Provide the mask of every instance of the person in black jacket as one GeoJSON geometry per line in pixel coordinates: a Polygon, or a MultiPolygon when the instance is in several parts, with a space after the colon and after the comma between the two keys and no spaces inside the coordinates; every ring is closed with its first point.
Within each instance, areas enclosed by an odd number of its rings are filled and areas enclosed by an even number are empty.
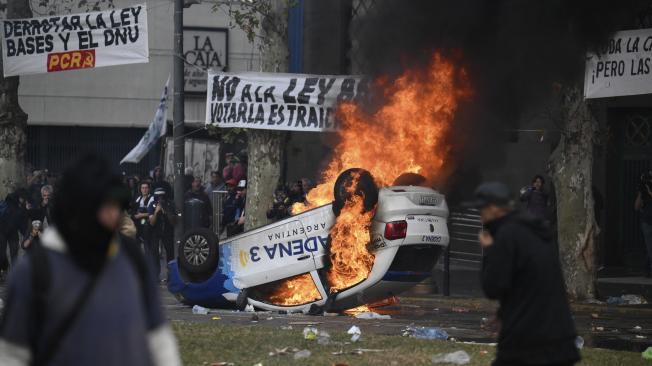
{"type": "Polygon", "coordinates": [[[572,365],[581,359],[575,344],[576,332],[567,298],[559,259],[548,229],[541,219],[527,213],[514,210],[509,189],[503,184],[498,182],[482,183],[476,190],[474,202],[467,202],[465,206],[479,209],[484,228],[479,237],[484,253],[482,272],[482,286],[486,296],[499,301],[500,305],[497,315],[500,325],[497,354],[493,365],[572,365]]]}

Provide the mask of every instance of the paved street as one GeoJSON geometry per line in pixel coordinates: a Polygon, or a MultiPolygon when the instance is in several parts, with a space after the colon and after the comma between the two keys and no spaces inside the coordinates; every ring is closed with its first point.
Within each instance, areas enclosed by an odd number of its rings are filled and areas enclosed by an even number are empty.
{"type": "MultiPolygon", "coordinates": [[[[399,336],[404,328],[411,324],[428,327],[440,327],[447,331],[449,335],[459,341],[486,343],[495,343],[490,330],[483,328],[483,318],[489,319],[494,314],[496,305],[483,299],[439,296],[434,295],[418,297],[402,297],[398,304],[377,309],[379,313],[391,315],[390,320],[367,320],[357,319],[347,315],[333,316],[315,316],[299,314],[282,314],[267,312],[248,313],[229,310],[213,310],[207,315],[193,315],[190,307],[179,304],[167,291],[162,291],[164,302],[169,318],[173,320],[208,323],[215,322],[230,325],[256,325],[265,327],[278,328],[290,326],[299,330],[306,326],[311,325],[333,332],[345,332],[354,324],[359,326],[363,333],[370,333],[399,336]],[[219,316],[219,320],[212,319],[219,316]]],[[[632,306],[622,307],[599,305],[582,305],[574,305],[575,319],[579,334],[585,339],[585,346],[633,351],[641,351],[652,345],[652,308],[632,306]],[[641,329],[635,330],[638,325],[641,329]]]]}

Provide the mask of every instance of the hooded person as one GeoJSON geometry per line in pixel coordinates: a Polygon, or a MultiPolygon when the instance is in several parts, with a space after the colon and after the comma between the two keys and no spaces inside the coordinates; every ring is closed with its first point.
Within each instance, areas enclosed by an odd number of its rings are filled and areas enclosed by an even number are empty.
{"type": "Polygon", "coordinates": [[[462,204],[466,207],[478,209],[484,226],[478,238],[483,249],[482,287],[487,298],[500,301],[497,316],[500,326],[496,358],[493,365],[572,365],[581,358],[575,345],[576,331],[567,297],[557,249],[551,241],[551,232],[541,218],[514,209],[509,189],[501,182],[488,182],[482,184],[475,190],[474,200],[462,204]]]}
{"type": "Polygon", "coordinates": [[[180,361],[175,339],[165,319],[161,306],[157,286],[151,271],[135,243],[118,232],[123,212],[129,202],[129,192],[105,159],[90,154],[71,165],[63,174],[53,197],[52,224],[42,235],[41,244],[21,260],[11,274],[7,288],[7,305],[0,324],[0,365],[67,365],[78,364],[111,365],[179,365],[180,361]]]}

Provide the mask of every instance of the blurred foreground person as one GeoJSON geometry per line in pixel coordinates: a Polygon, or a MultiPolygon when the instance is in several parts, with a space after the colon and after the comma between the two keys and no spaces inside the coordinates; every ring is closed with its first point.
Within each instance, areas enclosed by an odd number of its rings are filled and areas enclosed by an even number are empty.
{"type": "Polygon", "coordinates": [[[479,238],[484,250],[482,274],[482,286],[486,296],[499,301],[500,305],[497,315],[500,327],[496,359],[492,365],[572,365],[581,359],[575,344],[576,332],[566,294],[559,259],[548,230],[541,219],[513,209],[508,188],[500,182],[490,182],[479,185],[474,194],[475,200],[463,205],[479,209],[484,228],[479,238]]]}
{"type": "Polygon", "coordinates": [[[52,203],[52,225],[40,236],[41,245],[33,247],[10,274],[5,312],[0,325],[0,365],[179,365],[180,361],[175,339],[162,311],[157,287],[151,271],[136,245],[117,233],[123,210],[128,203],[129,195],[105,160],[95,156],[86,156],[68,168],[61,178],[52,203]]]}

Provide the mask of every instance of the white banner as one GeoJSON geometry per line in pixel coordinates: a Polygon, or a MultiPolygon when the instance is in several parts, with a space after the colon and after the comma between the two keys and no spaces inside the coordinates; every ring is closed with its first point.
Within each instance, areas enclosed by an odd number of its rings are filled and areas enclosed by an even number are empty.
{"type": "Polygon", "coordinates": [[[596,98],[645,94],[652,93],[652,29],[639,29],[641,30],[623,31],[615,33],[603,47],[599,50],[598,54],[591,53],[587,57],[585,73],[584,92],[585,98],[596,98]]]}
{"type": "Polygon", "coordinates": [[[145,63],[149,61],[146,4],[141,4],[126,8],[107,11],[42,17],[38,18],[2,20],[2,53],[5,76],[43,73],[135,63],[145,63]]]}
{"type": "Polygon", "coordinates": [[[234,74],[209,72],[207,92],[206,124],[214,124],[221,128],[245,128],[317,132],[337,130],[339,127],[334,115],[337,104],[341,102],[354,101],[367,97],[369,81],[356,76],[334,76],[270,73],[242,73],[234,74]]]}
{"type": "Polygon", "coordinates": [[[151,149],[156,143],[159,138],[165,136],[167,129],[167,103],[169,82],[170,78],[168,77],[157,109],[155,115],[154,119],[137,145],[121,160],[120,164],[125,162],[134,163],[138,163],[151,149]]]}

